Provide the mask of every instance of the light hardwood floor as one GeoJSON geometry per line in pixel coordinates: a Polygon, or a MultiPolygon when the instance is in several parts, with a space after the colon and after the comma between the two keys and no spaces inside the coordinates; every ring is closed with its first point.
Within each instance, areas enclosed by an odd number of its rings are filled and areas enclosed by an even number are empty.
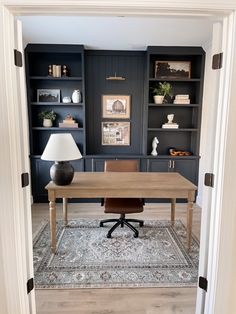
{"type": "MultiPolygon", "coordinates": [[[[198,289],[194,288],[133,288],[131,289],[96,289],[52,290],[36,290],[36,298],[37,314],[132,314],[191,314],[195,314],[196,290],[198,289]]],[[[69,219],[83,217],[103,219],[110,216],[103,214],[103,208],[98,204],[90,203],[88,204],[69,204],[69,208],[68,215],[69,219]]],[[[146,204],[144,213],[136,214],[137,218],[148,219],[170,219],[170,204],[146,204]]],[[[34,204],[32,207],[32,219],[33,233],[37,232],[39,226],[43,220],[48,219],[48,204],[34,204]]],[[[200,222],[201,210],[195,205],[193,219],[193,232],[198,238],[200,231],[200,222]]],[[[176,204],[176,219],[181,219],[186,226],[186,204],[176,204]]],[[[57,217],[58,219],[62,218],[62,207],[58,204],[57,217]]]]}

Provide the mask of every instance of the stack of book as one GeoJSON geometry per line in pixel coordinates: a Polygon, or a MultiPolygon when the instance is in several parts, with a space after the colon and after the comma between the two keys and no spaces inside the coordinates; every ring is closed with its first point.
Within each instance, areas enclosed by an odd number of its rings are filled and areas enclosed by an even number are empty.
{"type": "Polygon", "coordinates": [[[179,128],[179,125],[176,123],[166,123],[162,125],[162,128],[169,129],[173,129],[171,128],[175,129],[179,128]]]}
{"type": "Polygon", "coordinates": [[[190,104],[190,102],[189,95],[187,94],[180,94],[176,95],[173,103],[176,104],[190,104]]]}
{"type": "Polygon", "coordinates": [[[78,128],[78,123],[76,123],[74,119],[71,116],[69,117],[64,120],[62,121],[64,122],[59,123],[59,127],[62,128],[78,128]]]}

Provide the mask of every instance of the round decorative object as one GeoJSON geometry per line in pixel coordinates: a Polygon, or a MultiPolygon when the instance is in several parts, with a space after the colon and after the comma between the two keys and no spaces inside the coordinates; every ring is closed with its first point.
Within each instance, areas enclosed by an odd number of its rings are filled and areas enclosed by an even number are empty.
{"type": "Polygon", "coordinates": [[[65,103],[70,103],[71,102],[71,98],[69,96],[65,96],[64,98],[63,96],[62,102],[65,103]]]}
{"type": "Polygon", "coordinates": [[[72,165],[68,162],[67,161],[63,162],[55,162],[50,169],[50,175],[53,182],[57,185],[68,185],[72,182],[74,174],[74,169],[72,165]]]}
{"type": "Polygon", "coordinates": [[[46,127],[52,127],[53,124],[51,119],[45,119],[44,117],[43,122],[43,126],[46,127]]]}
{"type": "Polygon", "coordinates": [[[75,103],[79,103],[81,100],[81,94],[79,88],[78,90],[74,90],[72,94],[72,102],[75,103]]]}

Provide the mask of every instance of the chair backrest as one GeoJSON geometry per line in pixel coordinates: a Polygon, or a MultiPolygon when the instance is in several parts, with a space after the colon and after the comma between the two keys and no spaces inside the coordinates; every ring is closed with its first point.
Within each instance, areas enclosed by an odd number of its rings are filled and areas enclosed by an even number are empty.
{"type": "Polygon", "coordinates": [[[137,160],[106,160],[105,162],[104,171],[107,172],[138,172],[139,170],[139,161],[137,160]]]}

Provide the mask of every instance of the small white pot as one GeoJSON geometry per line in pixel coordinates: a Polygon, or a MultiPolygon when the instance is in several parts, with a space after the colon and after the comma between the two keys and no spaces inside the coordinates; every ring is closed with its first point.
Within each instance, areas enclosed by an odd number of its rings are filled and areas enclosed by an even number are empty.
{"type": "Polygon", "coordinates": [[[43,126],[46,127],[52,127],[53,124],[51,119],[43,119],[43,126]]]}
{"type": "Polygon", "coordinates": [[[164,96],[162,95],[156,95],[152,96],[154,97],[154,103],[157,104],[162,104],[164,100],[164,96]]]}

